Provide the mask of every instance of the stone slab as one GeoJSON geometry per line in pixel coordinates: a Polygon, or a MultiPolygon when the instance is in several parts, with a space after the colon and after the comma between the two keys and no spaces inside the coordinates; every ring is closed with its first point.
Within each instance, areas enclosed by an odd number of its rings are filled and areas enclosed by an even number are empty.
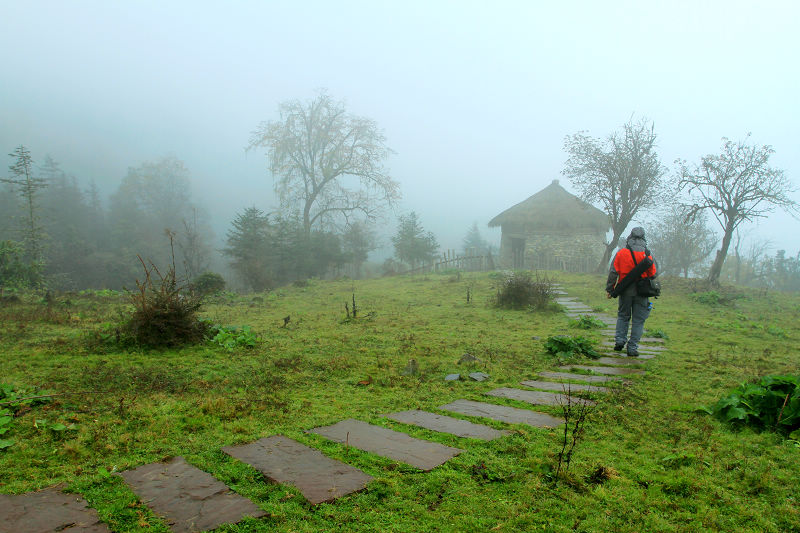
{"type": "Polygon", "coordinates": [[[148,464],[119,474],[131,487],[143,503],[165,519],[173,532],[194,532],[214,529],[223,524],[240,522],[245,516],[260,517],[267,514],[249,500],[231,491],[228,487],[208,473],[198,469],[188,463],[181,457],[176,457],[169,462],[148,464]]]}
{"type": "Polygon", "coordinates": [[[623,379],[619,377],[590,375],[561,372],[542,371],[538,373],[539,376],[554,379],[577,380],[593,383],[601,382],[609,382],[618,381],[623,379]]]}
{"type": "MultiPolygon", "coordinates": [[[[521,401],[535,405],[548,405],[552,406],[565,405],[571,400],[567,395],[550,392],[529,390],[510,388],[499,388],[484,393],[491,396],[521,401]]],[[[581,402],[585,402],[591,405],[595,402],[578,398],[572,398],[571,403],[581,402]]]]}
{"type": "MultiPolygon", "coordinates": [[[[643,352],[641,350],[638,357],[630,357],[630,360],[633,362],[639,361],[640,365],[643,361],[655,358],[657,354],[643,352]]],[[[627,353],[624,351],[619,352],[613,351],[606,351],[598,350],[598,353],[604,354],[611,357],[628,357],[623,354],[627,353]]]]}
{"type": "Polygon", "coordinates": [[[110,533],[109,528],[100,521],[95,510],[89,507],[85,499],[76,494],[66,494],[61,491],[63,484],[39,491],[20,495],[0,495],[0,533],[49,533],[60,531],[67,533],[110,533]]]}
{"type": "Polygon", "coordinates": [[[642,337],[639,342],[652,343],[657,343],[662,344],[665,342],[663,338],[655,337],[642,337]]]}
{"type": "Polygon", "coordinates": [[[566,393],[568,389],[571,392],[590,392],[603,393],[608,392],[609,389],[605,387],[579,384],[569,383],[561,383],[548,381],[526,380],[519,383],[522,385],[528,387],[552,391],[556,391],[566,393]]]}
{"type": "Polygon", "coordinates": [[[621,366],[630,365],[639,365],[645,362],[638,357],[607,357],[601,357],[592,361],[592,362],[596,364],[607,365],[617,365],[621,366]]]}
{"type": "Polygon", "coordinates": [[[317,450],[310,448],[284,436],[279,435],[260,439],[248,445],[222,447],[223,452],[252,466],[261,472],[272,482],[286,484],[296,487],[312,505],[331,501],[346,495],[363,489],[373,478],[356,468],[326,456],[317,450]]]}
{"type": "Polygon", "coordinates": [[[409,464],[424,471],[428,471],[442,464],[451,458],[463,452],[463,450],[424,440],[412,438],[406,434],[353,419],[347,419],[330,426],[314,428],[310,432],[318,434],[336,442],[340,442],[371,453],[409,464]]]}
{"type": "Polygon", "coordinates": [[[510,433],[486,426],[455,418],[419,410],[411,410],[383,415],[396,421],[425,428],[434,431],[455,435],[459,437],[472,438],[489,441],[499,438],[510,433]]]}
{"type": "Polygon", "coordinates": [[[586,370],[605,375],[622,375],[645,374],[644,370],[635,369],[629,368],[611,367],[580,365],[566,365],[558,367],[564,370],[579,369],[586,370]]]}
{"type": "Polygon", "coordinates": [[[524,424],[536,427],[556,427],[564,423],[564,420],[559,418],[529,410],[481,402],[459,399],[449,404],[439,407],[439,409],[458,413],[470,416],[487,418],[513,424],[524,424]]]}
{"type": "Polygon", "coordinates": [[[491,377],[487,374],[483,372],[474,372],[469,374],[469,376],[472,380],[480,382],[484,381],[490,378],[491,377]]]}
{"type": "MultiPolygon", "coordinates": [[[[640,345],[639,348],[641,350],[646,350],[654,352],[662,352],[668,349],[663,346],[644,346],[640,345]]],[[[605,341],[601,341],[601,346],[606,346],[613,347],[615,343],[612,341],[607,341],[603,340],[605,341]]]]}

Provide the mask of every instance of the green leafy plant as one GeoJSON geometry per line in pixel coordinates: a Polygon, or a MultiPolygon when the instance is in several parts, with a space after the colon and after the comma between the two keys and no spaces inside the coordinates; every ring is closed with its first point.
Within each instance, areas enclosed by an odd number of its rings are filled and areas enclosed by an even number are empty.
{"type": "Polygon", "coordinates": [[[0,451],[13,445],[17,441],[5,437],[12,429],[15,412],[21,407],[25,406],[32,407],[50,402],[52,398],[41,395],[41,392],[32,388],[22,387],[15,387],[11,385],[0,383],[0,451]]]}
{"type": "Polygon", "coordinates": [[[240,327],[232,326],[221,326],[217,325],[212,328],[212,332],[211,342],[215,343],[230,351],[238,347],[254,348],[259,340],[258,336],[254,333],[249,325],[244,325],[240,327]]]}
{"type": "Polygon", "coordinates": [[[545,349],[551,354],[561,358],[565,358],[582,355],[594,359],[598,359],[601,355],[593,349],[591,342],[587,339],[579,336],[575,337],[564,335],[557,335],[555,336],[550,336],[545,343],[545,349]]]}
{"type": "Polygon", "coordinates": [[[726,422],[736,425],[745,425],[761,429],[774,429],[793,436],[800,427],[800,375],[772,375],[763,377],[755,383],[745,383],[736,388],[713,405],[703,410],[726,422]]]}
{"type": "Polygon", "coordinates": [[[569,325],[572,328],[583,329],[587,330],[594,329],[598,329],[602,328],[606,326],[606,324],[596,318],[589,315],[580,315],[578,319],[570,320],[569,325]]]}

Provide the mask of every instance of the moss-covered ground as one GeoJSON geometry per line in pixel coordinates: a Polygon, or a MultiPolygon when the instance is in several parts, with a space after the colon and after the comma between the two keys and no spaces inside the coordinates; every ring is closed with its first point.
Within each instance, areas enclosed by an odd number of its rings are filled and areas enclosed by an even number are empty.
{"type": "MultiPolygon", "coordinates": [[[[356,281],[315,281],[256,295],[223,295],[204,307],[203,317],[224,325],[250,325],[262,339],[255,348],[229,350],[210,344],[169,351],[145,351],[116,348],[108,325],[129,311],[125,297],[112,294],[65,295],[48,304],[28,295],[22,303],[0,306],[0,383],[61,393],[51,403],[20,412],[5,437],[17,442],[0,453],[0,493],[22,493],[61,483],[84,496],[114,531],[168,531],[166,524],[141,503],[114,472],[180,455],[266,509],[269,517],[224,527],[219,531],[772,531],[800,531],[800,449],[796,443],[771,432],[737,431],[695,409],[712,403],[737,384],[766,374],[798,373],[800,296],[740,289],[705,290],[686,280],[667,280],[646,328],[665,337],[668,351],[646,364],[647,374],[603,400],[592,414],[567,476],[553,484],[552,467],[560,446],[561,432],[515,425],[510,436],[490,442],[459,438],[396,423],[379,416],[392,411],[419,408],[437,412],[437,407],[461,397],[529,408],[513,401],[484,397],[483,392],[501,386],[512,386],[560,363],[543,349],[548,335],[582,335],[599,342],[598,331],[572,329],[564,313],[500,310],[488,305],[498,282],[491,274],[449,274],[356,281]],[[376,479],[362,492],[313,508],[293,488],[267,483],[255,470],[219,452],[221,446],[247,442],[280,433],[364,470],[376,479]],[[347,418],[354,418],[466,450],[462,454],[428,473],[303,432],[347,418]],[[444,382],[445,374],[481,370],[492,376],[488,382],[444,382]],[[346,321],[344,304],[355,296],[359,317],[346,321]],[[482,360],[469,368],[456,364],[467,351],[482,360]],[[602,465],[613,474],[599,483],[589,475],[602,465]],[[418,362],[418,375],[402,375],[411,358],[418,362]],[[53,431],[47,427],[60,423],[72,429],[53,431]]],[[[613,315],[616,302],[605,298],[601,276],[553,273],[566,290],[590,306],[613,315]]],[[[497,429],[510,426],[483,420],[497,429]]],[[[539,409],[558,415],[559,407],[539,409]]]]}

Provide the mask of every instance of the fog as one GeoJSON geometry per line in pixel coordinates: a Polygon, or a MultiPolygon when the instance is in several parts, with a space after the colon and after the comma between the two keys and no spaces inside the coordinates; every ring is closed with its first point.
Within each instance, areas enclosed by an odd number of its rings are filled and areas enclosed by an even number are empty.
{"type": "MultiPolygon", "coordinates": [[[[489,219],[556,180],[575,192],[560,174],[565,162],[564,137],[582,130],[603,138],[632,117],[646,117],[654,122],[662,161],[672,168],[676,157],[697,163],[702,155],[719,152],[722,136],[740,140],[752,131],[752,142],[774,146],[772,163],[798,184],[800,134],[797,126],[800,71],[797,67],[799,5],[795,2],[725,2],[712,2],[344,2],[5,2],[0,28],[0,147],[8,153],[23,143],[39,163],[47,153],[84,184],[93,179],[107,199],[130,168],[172,153],[191,171],[193,198],[209,212],[217,238],[223,237],[236,213],[253,204],[268,212],[277,205],[263,152],[243,150],[260,121],[276,119],[280,101],[313,98],[322,87],[334,98],[345,100],[350,112],[376,120],[395,153],[388,162],[392,177],[400,182],[403,198],[386,225],[394,228],[394,215],[415,210],[442,247],[458,249],[470,225],[476,220],[489,241],[499,243],[499,230],[485,227],[489,219]]],[[[800,221],[778,212],[768,220],[743,227],[751,238],[770,239],[774,249],[800,250],[800,221]]],[[[390,255],[388,244],[374,255],[390,255]]]]}

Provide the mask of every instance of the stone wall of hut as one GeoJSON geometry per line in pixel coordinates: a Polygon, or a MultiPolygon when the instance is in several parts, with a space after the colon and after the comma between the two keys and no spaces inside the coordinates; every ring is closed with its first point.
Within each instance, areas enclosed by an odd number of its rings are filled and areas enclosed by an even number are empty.
{"type": "Polygon", "coordinates": [[[514,268],[513,245],[513,239],[525,239],[523,263],[522,269],[559,270],[571,272],[589,272],[594,271],[605,250],[604,235],[593,232],[554,234],[550,233],[532,233],[522,234],[503,231],[501,238],[501,244],[498,262],[501,268],[510,269],[514,268]]]}

